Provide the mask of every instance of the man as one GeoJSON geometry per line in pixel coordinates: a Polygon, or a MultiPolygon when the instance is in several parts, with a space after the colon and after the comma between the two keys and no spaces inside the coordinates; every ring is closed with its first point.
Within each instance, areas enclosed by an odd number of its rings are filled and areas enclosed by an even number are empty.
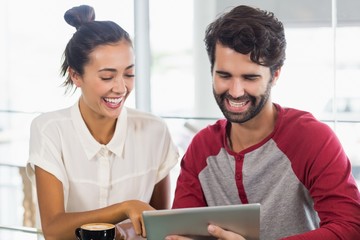
{"type": "MultiPolygon", "coordinates": [[[[278,80],[285,58],[286,42],[282,23],[275,18],[273,13],[245,6],[238,6],[220,17],[207,27],[205,39],[206,47],[210,61],[213,80],[213,90],[214,96],[225,118],[202,130],[194,137],[181,162],[181,172],[178,179],[173,206],[175,208],[257,203],[261,203],[260,230],[261,239],[330,239],[360,239],[360,195],[351,171],[351,165],[338,139],[329,127],[315,119],[310,113],[290,108],[285,108],[271,101],[271,90],[278,80]]],[[[245,239],[240,236],[210,224],[208,232],[220,239],[245,239]]],[[[179,236],[170,236],[166,239],[184,239],[179,236]]]]}

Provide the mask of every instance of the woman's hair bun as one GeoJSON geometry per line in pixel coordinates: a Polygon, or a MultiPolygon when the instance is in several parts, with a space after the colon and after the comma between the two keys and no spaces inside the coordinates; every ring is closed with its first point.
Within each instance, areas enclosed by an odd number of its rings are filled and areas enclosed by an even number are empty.
{"type": "Polygon", "coordinates": [[[64,18],[67,23],[77,29],[82,25],[88,22],[94,21],[95,19],[95,12],[93,7],[86,5],[79,5],[81,6],[74,7],[66,11],[64,15],[64,18]]]}

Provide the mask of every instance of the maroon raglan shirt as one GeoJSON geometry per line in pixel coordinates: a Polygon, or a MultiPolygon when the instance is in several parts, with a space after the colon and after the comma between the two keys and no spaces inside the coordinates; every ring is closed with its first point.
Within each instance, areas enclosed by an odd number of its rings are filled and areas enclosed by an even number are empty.
{"type": "Polygon", "coordinates": [[[360,240],[360,195],[354,179],[351,173],[351,165],[338,139],[332,130],[325,124],[317,120],[309,113],[289,108],[283,108],[275,103],[278,113],[276,125],[274,130],[269,136],[259,143],[238,153],[233,152],[227,145],[226,130],[227,120],[220,120],[200,131],[193,139],[181,162],[181,169],[176,188],[173,208],[208,206],[255,203],[261,203],[260,232],[261,239],[267,240],[276,239],[293,239],[360,240]]]}

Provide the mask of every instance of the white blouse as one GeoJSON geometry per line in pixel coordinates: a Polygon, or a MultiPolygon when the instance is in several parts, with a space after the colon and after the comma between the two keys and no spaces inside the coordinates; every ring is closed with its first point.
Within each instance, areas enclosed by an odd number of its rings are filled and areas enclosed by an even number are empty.
{"type": "Polygon", "coordinates": [[[35,183],[34,169],[35,165],[54,175],[63,184],[65,211],[70,212],[86,211],[96,209],[131,199],[136,199],[149,202],[151,198],[154,186],[167,175],[177,162],[179,158],[178,150],[172,140],[165,122],[160,118],[151,114],[124,107],[117,121],[115,133],[111,141],[106,145],[98,143],[90,133],[82,118],[77,104],[69,108],[43,114],[34,119],[31,125],[29,156],[27,171],[29,178],[35,183]]]}

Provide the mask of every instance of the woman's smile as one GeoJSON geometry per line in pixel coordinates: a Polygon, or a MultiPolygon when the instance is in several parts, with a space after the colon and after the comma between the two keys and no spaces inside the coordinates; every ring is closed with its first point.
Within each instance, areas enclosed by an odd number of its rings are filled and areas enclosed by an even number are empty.
{"type": "Polygon", "coordinates": [[[125,97],[114,97],[110,98],[108,97],[104,97],[103,100],[104,100],[103,102],[105,103],[106,107],[113,109],[115,109],[119,108],[122,104],[123,100],[125,97]]]}

